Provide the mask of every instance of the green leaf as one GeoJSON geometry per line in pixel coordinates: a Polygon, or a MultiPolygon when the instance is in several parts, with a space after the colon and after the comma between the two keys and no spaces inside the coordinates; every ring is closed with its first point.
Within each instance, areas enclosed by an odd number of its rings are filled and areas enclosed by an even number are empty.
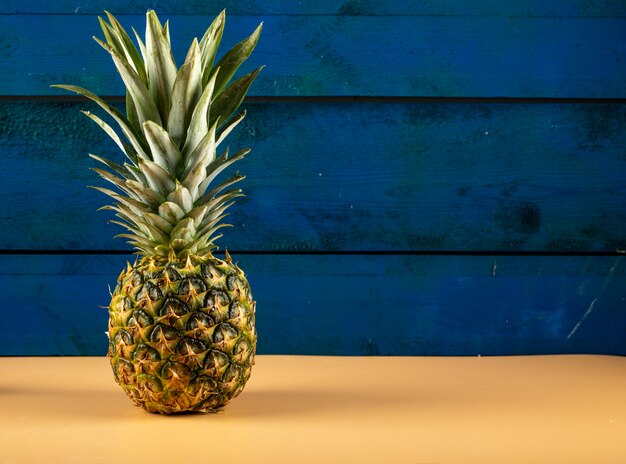
{"type": "Polygon", "coordinates": [[[218,208],[214,209],[211,213],[206,216],[204,220],[205,224],[206,224],[202,230],[206,230],[207,228],[211,227],[216,224],[225,217],[229,215],[223,212],[236,202],[232,201],[229,203],[225,204],[218,208]]]}
{"type": "Polygon", "coordinates": [[[126,242],[137,248],[139,248],[145,251],[154,247],[154,242],[147,238],[143,236],[135,234],[118,234],[115,238],[127,238],[131,240],[126,242]]]}
{"type": "Polygon", "coordinates": [[[114,185],[130,197],[138,200],[140,199],[133,190],[128,187],[125,180],[107,171],[97,168],[92,168],[92,170],[99,174],[103,179],[109,182],[114,185]]]}
{"type": "Polygon", "coordinates": [[[127,91],[125,92],[126,114],[130,124],[132,125],[135,130],[140,131],[140,127],[138,114],[135,106],[133,102],[131,94],[127,91]]]}
{"type": "Polygon", "coordinates": [[[131,95],[140,123],[150,120],[161,124],[161,120],[159,112],[146,87],[139,77],[137,73],[128,62],[125,57],[123,57],[109,45],[94,36],[94,40],[104,48],[110,54],[117,69],[125,85],[127,90],[131,95]]]}
{"type": "Polygon", "coordinates": [[[190,122],[193,110],[196,106],[202,94],[202,66],[197,39],[194,39],[187,55],[186,61],[178,72],[173,87],[171,98],[171,107],[168,116],[167,127],[171,137],[178,145],[182,147],[186,134],[186,130],[190,122]]]}
{"type": "Polygon", "coordinates": [[[117,24],[117,27],[106,23],[102,18],[98,16],[98,19],[108,45],[112,47],[116,52],[123,56],[146,85],[146,77],[145,68],[138,51],[128,37],[121,25],[107,12],[109,19],[113,18],[113,23],[117,24]],[[122,36],[123,33],[129,41],[127,43],[122,36]]]}
{"type": "Polygon", "coordinates": [[[185,217],[185,213],[181,207],[175,203],[170,201],[166,201],[159,206],[158,211],[159,216],[171,223],[172,225],[176,225],[181,219],[185,217]]]}
{"type": "MultiPolygon", "coordinates": [[[[137,166],[137,164],[139,163],[135,164],[124,163],[124,165],[127,169],[133,173],[133,177],[139,182],[143,185],[146,185],[147,183],[145,176],[137,166]]],[[[128,179],[131,180],[133,179],[128,179]]]]}
{"type": "Polygon", "coordinates": [[[117,122],[124,136],[128,139],[132,146],[139,155],[147,156],[142,148],[147,144],[143,138],[143,134],[139,134],[134,131],[126,117],[116,109],[110,106],[95,94],[86,89],[77,86],[60,84],[56,84],[51,86],[51,87],[64,89],[76,93],[85,97],[99,105],[103,109],[117,122]]]}
{"type": "Polygon", "coordinates": [[[170,105],[170,95],[176,78],[177,70],[173,57],[169,40],[168,29],[162,27],[156,14],[153,10],[149,10],[146,15],[146,66],[149,84],[148,85],[149,93],[154,101],[163,120],[167,122],[170,105]]]}
{"type": "Polygon", "coordinates": [[[202,195],[210,184],[224,169],[233,163],[241,159],[251,151],[247,148],[239,151],[229,159],[227,153],[218,158],[207,167],[207,177],[203,181],[198,188],[199,196],[203,195],[194,203],[201,204],[208,202],[210,198],[207,194],[202,195]]]}
{"type": "Polygon", "coordinates": [[[200,48],[202,60],[202,67],[203,71],[202,82],[204,86],[209,80],[217,51],[222,38],[225,22],[225,10],[222,10],[209,27],[200,41],[200,48]]]}
{"type": "MultiPolygon", "coordinates": [[[[213,213],[223,206],[227,202],[236,198],[244,196],[241,189],[233,189],[213,198],[207,203],[208,211],[209,215],[213,213]]],[[[203,221],[204,225],[209,220],[210,220],[208,215],[203,221]]]]}
{"type": "Polygon", "coordinates": [[[220,59],[212,73],[217,75],[215,86],[215,93],[217,94],[224,89],[242,63],[248,58],[256,46],[262,29],[263,23],[261,23],[251,35],[236,45],[220,59]]]}
{"type": "Polygon", "coordinates": [[[194,252],[196,255],[203,256],[213,252],[215,250],[220,248],[213,244],[213,242],[217,240],[223,236],[223,234],[221,234],[210,237],[211,242],[207,246],[203,247],[196,246],[194,252]]]}
{"type": "Polygon", "coordinates": [[[149,160],[143,160],[139,160],[139,168],[146,177],[149,187],[166,197],[175,187],[175,183],[169,173],[156,163],[149,160]]]}
{"type": "MultiPolygon", "coordinates": [[[[150,232],[146,228],[145,230],[133,224],[132,220],[128,219],[123,214],[119,213],[115,215],[124,221],[124,222],[112,220],[108,222],[121,226],[130,232],[134,235],[138,237],[144,236],[147,238],[151,236],[150,232]]],[[[117,211],[116,207],[110,206],[105,209],[117,211]]],[[[115,237],[123,236],[124,235],[119,235],[115,237]]]]}
{"type": "Polygon", "coordinates": [[[215,198],[208,203],[207,202],[208,210],[207,214],[201,223],[201,227],[204,227],[213,223],[217,217],[223,213],[223,211],[233,204],[232,200],[236,198],[244,196],[240,189],[234,189],[223,194],[215,198]]]}
{"type": "Polygon", "coordinates": [[[153,209],[161,203],[165,199],[163,195],[159,192],[150,188],[142,182],[139,182],[131,180],[126,180],[126,187],[131,190],[137,193],[137,195],[145,201],[149,202],[149,203],[153,209]]]}
{"type": "Polygon", "coordinates": [[[166,21],[163,27],[163,34],[166,39],[167,43],[171,44],[170,32],[169,27],[169,20],[166,20],[166,21]]]}
{"type": "Polygon", "coordinates": [[[216,142],[216,146],[219,146],[223,141],[241,121],[245,118],[246,114],[246,109],[238,115],[232,119],[228,126],[222,128],[218,133],[218,137],[216,142]]]}
{"type": "MultiPolygon", "coordinates": [[[[152,238],[161,243],[165,243],[168,239],[167,234],[160,229],[149,222],[144,220],[140,217],[135,216],[132,212],[122,205],[118,204],[105,208],[119,212],[118,218],[119,217],[127,222],[131,225],[136,224],[136,229],[143,232],[148,238],[152,238]]],[[[124,226],[125,225],[115,222],[116,223],[124,226]]],[[[129,230],[134,231],[129,228],[129,230]]]]}
{"type": "Polygon", "coordinates": [[[206,227],[202,229],[202,232],[199,231],[196,235],[202,238],[196,239],[199,243],[198,242],[198,247],[203,247],[210,246],[214,241],[223,235],[219,235],[215,236],[214,233],[218,230],[224,227],[232,227],[232,225],[227,223],[219,223],[229,214],[223,214],[216,218],[213,222],[214,225],[210,227],[206,227]]]}
{"type": "Polygon", "coordinates": [[[189,163],[186,167],[183,177],[183,183],[191,193],[193,199],[195,200],[204,192],[198,188],[203,182],[207,174],[206,168],[215,158],[215,134],[216,124],[214,124],[205,137],[189,158],[189,163]]]}
{"type": "Polygon", "coordinates": [[[197,234],[194,240],[184,247],[182,251],[185,251],[194,249],[198,250],[203,249],[205,244],[209,244],[207,248],[211,250],[217,248],[211,244],[218,237],[213,236],[214,233],[221,228],[226,227],[230,227],[230,224],[218,224],[218,225],[205,232],[197,234]]]}
{"type": "Polygon", "coordinates": [[[143,125],[145,135],[150,148],[153,160],[159,165],[170,172],[175,173],[182,161],[182,156],[177,146],[172,140],[166,130],[157,124],[151,121],[147,121],[143,125]]]}
{"type": "Polygon", "coordinates": [[[136,176],[135,172],[128,168],[127,166],[121,165],[113,161],[90,153],[89,156],[105,165],[117,173],[121,176],[126,179],[131,178],[136,176]]]}
{"type": "Polygon", "coordinates": [[[140,219],[141,215],[135,214],[131,209],[124,205],[119,203],[114,203],[114,204],[101,207],[99,210],[109,210],[117,212],[116,216],[122,219],[131,225],[141,230],[142,230],[145,225],[140,219]]]}
{"type": "Polygon", "coordinates": [[[188,157],[195,150],[198,145],[206,136],[209,128],[208,120],[209,116],[209,109],[213,93],[215,80],[213,77],[206,86],[200,98],[193,111],[184,146],[182,152],[185,165],[189,167],[188,157]]]}
{"type": "MultiPolygon", "coordinates": [[[[214,124],[207,132],[194,151],[185,159],[185,168],[181,177],[184,185],[187,178],[196,167],[200,166],[200,170],[198,172],[204,174],[206,168],[215,158],[215,140],[216,124],[214,124]]],[[[191,193],[195,190],[190,189],[191,193]]]]}
{"type": "Polygon", "coordinates": [[[191,194],[188,189],[181,184],[177,180],[175,190],[168,195],[167,200],[173,202],[177,204],[187,213],[192,210],[193,206],[193,199],[191,194]]]}
{"type": "Polygon", "coordinates": [[[134,67],[142,81],[147,84],[147,77],[144,62],[140,54],[128,34],[115,17],[107,11],[104,11],[112,27],[118,34],[124,47],[125,52],[134,65],[134,67]]]}
{"type": "Polygon", "coordinates": [[[140,217],[144,214],[150,212],[150,208],[140,201],[132,198],[121,195],[120,194],[109,189],[94,186],[90,187],[100,192],[105,194],[114,199],[120,203],[126,206],[138,216],[140,217]]]}
{"type": "Polygon", "coordinates": [[[242,77],[234,82],[222,92],[216,96],[211,106],[211,112],[209,125],[211,125],[219,114],[222,123],[226,123],[232,115],[241,105],[248,91],[250,86],[263,68],[263,65],[254,71],[242,77]]]}
{"type": "MultiPolygon", "coordinates": [[[[135,164],[137,159],[137,154],[133,147],[129,145],[122,141],[116,132],[105,122],[100,118],[92,113],[88,111],[80,111],[91,119],[102,128],[105,133],[113,140],[120,149],[127,157],[130,160],[135,164]]],[[[144,152],[143,157],[147,156],[144,152]]]]}
{"type": "Polygon", "coordinates": [[[140,35],[138,33],[134,28],[131,28],[133,32],[138,43],[142,58],[143,62],[146,63],[147,61],[147,52],[145,44],[142,39],[140,35]]]}
{"type": "Polygon", "coordinates": [[[155,238],[158,242],[163,243],[168,239],[166,230],[171,230],[172,225],[166,224],[167,229],[161,229],[160,224],[168,222],[153,213],[148,213],[136,215],[127,207],[121,204],[115,204],[102,208],[119,212],[117,216],[129,223],[130,225],[134,225],[138,230],[143,231],[146,236],[150,238],[155,238]]]}
{"type": "Polygon", "coordinates": [[[153,226],[165,233],[169,233],[173,228],[173,224],[172,224],[164,218],[154,213],[146,213],[145,216],[146,221],[153,226]]]}
{"type": "MultiPolygon", "coordinates": [[[[138,74],[142,81],[147,84],[145,68],[144,64],[139,53],[125,31],[113,16],[109,13],[105,11],[112,25],[108,24],[98,15],[98,20],[108,45],[125,57],[132,67],[138,74]]],[[[134,127],[138,128],[138,116],[133,102],[129,92],[127,90],[126,95],[126,110],[129,121],[134,127]]]]}
{"type": "Polygon", "coordinates": [[[208,209],[209,208],[205,205],[202,205],[195,207],[188,213],[187,212],[187,217],[192,218],[196,227],[199,227],[208,209]]]}
{"type": "Polygon", "coordinates": [[[174,227],[170,234],[171,239],[178,239],[183,241],[187,243],[191,241],[196,233],[196,229],[194,225],[193,219],[189,218],[184,218],[174,227]]]}
{"type": "Polygon", "coordinates": [[[98,16],[98,20],[106,41],[111,47],[115,49],[120,53],[124,53],[121,41],[118,36],[116,32],[112,29],[110,25],[105,22],[102,17],[98,16]]]}
{"type": "Polygon", "coordinates": [[[208,198],[212,198],[216,195],[221,191],[227,188],[244,179],[245,179],[245,176],[241,175],[237,172],[235,172],[234,175],[229,178],[216,186],[205,194],[204,197],[208,198]]]}

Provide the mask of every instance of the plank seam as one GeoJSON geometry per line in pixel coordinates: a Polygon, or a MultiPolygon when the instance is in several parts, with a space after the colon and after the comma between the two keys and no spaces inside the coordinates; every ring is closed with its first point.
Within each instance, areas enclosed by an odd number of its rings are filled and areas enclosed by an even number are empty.
{"type": "MultiPolygon", "coordinates": [[[[252,103],[278,102],[293,103],[488,103],[517,104],[611,104],[622,105],[626,104],[626,98],[592,98],[550,97],[448,97],[396,96],[356,96],[258,96],[246,97],[245,102],[252,103]]],[[[0,101],[31,101],[54,102],[90,102],[85,97],[68,95],[0,95],[0,101]]],[[[100,97],[105,100],[122,102],[126,100],[124,96],[109,95],[100,97]]]]}
{"type": "MultiPolygon", "coordinates": [[[[396,17],[419,18],[492,18],[517,19],[625,19],[626,15],[541,15],[519,14],[489,14],[485,15],[469,14],[412,14],[396,13],[374,14],[325,13],[274,13],[252,12],[250,13],[228,13],[228,17],[326,17],[349,18],[354,17],[363,18],[396,17]]],[[[74,16],[95,17],[103,14],[104,10],[96,12],[82,12],[78,11],[70,12],[48,12],[44,13],[26,12],[4,12],[0,13],[0,17],[5,16],[74,16]]],[[[208,13],[199,15],[196,13],[165,13],[157,12],[161,15],[168,18],[175,17],[191,17],[204,16],[209,17],[216,16],[220,12],[208,13]]],[[[114,13],[119,18],[137,16],[143,16],[143,13],[114,13]]]]}
{"type": "MultiPolygon", "coordinates": [[[[563,257],[574,256],[609,257],[624,256],[625,252],[620,250],[610,251],[543,251],[531,250],[527,251],[519,250],[398,250],[228,250],[231,255],[287,255],[299,256],[330,255],[361,256],[365,255],[378,256],[399,256],[403,255],[420,256],[548,256],[563,257]]],[[[48,250],[16,249],[14,250],[0,250],[0,255],[8,256],[13,255],[130,255],[135,254],[130,250],[48,250]]],[[[215,255],[223,255],[224,251],[215,251],[215,255]]]]}

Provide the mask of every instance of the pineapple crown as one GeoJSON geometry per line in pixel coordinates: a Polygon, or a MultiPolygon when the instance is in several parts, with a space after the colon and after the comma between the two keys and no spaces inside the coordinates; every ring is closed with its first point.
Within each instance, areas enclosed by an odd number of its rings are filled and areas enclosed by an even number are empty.
{"type": "Polygon", "coordinates": [[[244,178],[237,172],[217,185],[213,185],[217,176],[234,162],[243,158],[251,149],[243,149],[229,157],[228,148],[218,157],[216,149],[245,116],[245,111],[235,115],[252,83],[262,68],[257,69],[230,83],[236,71],[249,56],[257,44],[262,24],[247,38],[236,45],[214,64],[225,23],[225,11],[219,14],[199,42],[195,37],[188,51],[183,65],[178,69],[172,54],[168,21],[163,26],[153,10],[146,13],[145,43],[133,28],[140,51],[112,13],[105,12],[108,20],[98,17],[106,41],[94,37],[95,41],[110,54],[126,88],[126,111],[125,115],[88,90],[74,85],[53,85],[80,94],[98,105],[117,123],[118,131],[90,111],[81,111],[104,130],[127,157],[123,165],[90,153],[92,158],[105,165],[107,169],[93,168],[101,177],[115,186],[119,191],[98,187],[92,187],[111,197],[115,202],[100,209],[113,210],[119,220],[110,221],[124,227],[129,233],[120,234],[142,255],[176,257],[210,253],[215,249],[216,231],[230,224],[221,222],[234,199],[243,195],[241,190],[228,188],[244,178]]]}

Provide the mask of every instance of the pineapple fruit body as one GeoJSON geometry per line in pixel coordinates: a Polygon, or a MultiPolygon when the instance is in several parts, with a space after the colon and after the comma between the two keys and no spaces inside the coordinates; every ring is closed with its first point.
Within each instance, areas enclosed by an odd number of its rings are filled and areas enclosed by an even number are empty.
{"type": "Polygon", "coordinates": [[[222,261],[210,255],[205,257],[190,256],[183,260],[146,258],[121,273],[109,307],[109,355],[115,379],[134,403],[150,412],[168,414],[189,411],[207,412],[216,411],[240,394],[250,376],[256,349],[256,335],[254,321],[255,305],[244,272],[228,259],[222,261]]]}
{"type": "Polygon", "coordinates": [[[108,21],[98,18],[106,40],[94,39],[110,54],[126,88],[126,115],[87,89],[71,85],[55,85],[76,93],[97,104],[117,125],[117,131],[98,116],[87,111],[82,112],[104,130],[127,158],[122,164],[93,154],[89,155],[107,169],[93,169],[118,190],[94,187],[114,200],[102,208],[114,212],[116,219],[111,221],[125,228],[126,232],[121,234],[142,258],[120,275],[109,306],[109,353],[115,379],[134,402],[150,412],[168,414],[189,411],[216,411],[241,392],[250,375],[256,349],[255,306],[246,277],[226,252],[226,260],[214,258],[216,232],[225,226],[226,211],[243,192],[231,186],[245,178],[237,172],[222,180],[219,175],[251,150],[246,148],[230,154],[229,147],[217,149],[247,114],[237,111],[261,67],[231,82],[238,69],[255,48],[262,26],[216,61],[217,52],[225,24],[225,12],[218,15],[200,40],[194,38],[181,67],[176,66],[171,46],[169,21],[162,24],[154,11],[147,11],[145,41],[134,31],[138,47],[114,16],[107,12],[108,21]]]}

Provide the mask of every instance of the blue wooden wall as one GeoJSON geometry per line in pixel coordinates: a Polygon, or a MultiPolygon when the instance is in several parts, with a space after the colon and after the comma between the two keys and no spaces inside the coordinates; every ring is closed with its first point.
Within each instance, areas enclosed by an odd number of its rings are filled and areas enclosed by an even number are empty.
{"type": "Polygon", "coordinates": [[[234,146],[253,146],[253,152],[240,166],[247,195],[232,212],[232,224],[220,242],[248,273],[256,297],[260,353],[304,354],[457,355],[555,353],[626,353],[626,257],[619,251],[626,249],[626,4],[620,0],[499,1],[319,0],[208,1],[68,0],[5,0],[0,3],[0,167],[2,200],[0,204],[0,355],[104,355],[108,291],[124,263],[132,258],[106,213],[94,211],[107,200],[84,186],[97,183],[87,152],[118,158],[114,145],[78,111],[94,106],[49,87],[53,83],[79,83],[122,107],[122,86],[108,58],[89,37],[99,32],[96,16],[106,7],[125,24],[143,30],[143,15],[150,6],[170,21],[178,59],[193,36],[200,35],[221,7],[227,7],[226,47],[264,21],[263,37],[248,67],[266,64],[246,103],[250,115],[230,143],[234,146]]]}

